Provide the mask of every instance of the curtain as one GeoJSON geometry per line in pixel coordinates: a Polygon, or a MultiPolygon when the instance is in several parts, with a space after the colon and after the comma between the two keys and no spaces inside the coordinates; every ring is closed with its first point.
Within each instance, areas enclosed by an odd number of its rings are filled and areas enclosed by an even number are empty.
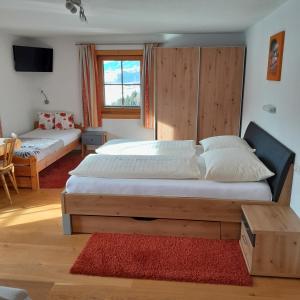
{"type": "Polygon", "coordinates": [[[96,53],[96,48],[94,44],[90,44],[88,45],[83,45],[79,46],[79,54],[81,74],[82,90],[83,117],[84,121],[84,127],[102,127],[101,105],[100,88],[99,74],[96,53]]]}
{"type": "Polygon", "coordinates": [[[145,128],[154,128],[155,118],[155,114],[154,91],[154,69],[153,48],[158,46],[158,44],[145,44],[144,47],[143,59],[142,80],[142,92],[141,115],[141,119],[145,128]]]}

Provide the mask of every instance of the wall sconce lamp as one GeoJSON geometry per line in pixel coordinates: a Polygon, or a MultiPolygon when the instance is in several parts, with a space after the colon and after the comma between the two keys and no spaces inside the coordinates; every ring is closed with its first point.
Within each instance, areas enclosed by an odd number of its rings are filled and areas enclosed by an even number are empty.
{"type": "Polygon", "coordinates": [[[48,105],[50,102],[47,96],[43,90],[41,90],[41,93],[44,97],[44,104],[48,105]]]}
{"type": "Polygon", "coordinates": [[[272,114],[276,114],[277,110],[276,106],[269,104],[263,106],[263,110],[272,114]]]}

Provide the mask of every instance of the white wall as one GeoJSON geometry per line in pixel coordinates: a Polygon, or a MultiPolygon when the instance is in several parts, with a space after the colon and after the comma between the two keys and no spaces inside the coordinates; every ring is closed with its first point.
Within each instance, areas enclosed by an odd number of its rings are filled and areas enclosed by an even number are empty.
{"type": "Polygon", "coordinates": [[[22,38],[0,32],[0,116],[2,120],[4,135],[8,136],[11,132],[15,132],[19,134],[33,129],[33,123],[36,118],[36,112],[46,110],[52,111],[57,110],[65,110],[74,112],[77,121],[81,122],[82,118],[81,99],[80,95],[79,78],[78,52],[72,41],[64,39],[54,39],[44,41],[41,39],[31,39],[22,38]],[[49,46],[54,48],[54,66],[53,73],[45,73],[15,72],[13,64],[12,44],[47,47],[49,46]],[[45,105],[43,101],[43,97],[40,92],[43,88],[50,99],[50,105],[45,105]]]}
{"type": "MultiPolygon", "coordinates": [[[[247,48],[247,58],[243,115],[243,131],[251,120],[255,121],[275,137],[291,149],[296,152],[296,164],[299,169],[300,159],[300,83],[299,77],[300,63],[300,33],[299,35],[300,21],[299,15],[300,9],[300,0],[289,0],[287,3],[280,7],[269,16],[249,29],[246,34],[247,48]],[[285,29],[286,36],[283,62],[281,82],[270,81],[266,80],[269,40],[270,36],[285,29]],[[277,108],[277,113],[273,115],[262,110],[263,104],[274,104],[277,108]]],[[[294,174],[291,206],[297,213],[300,217],[300,174],[298,169],[294,174]]]]}
{"type": "Polygon", "coordinates": [[[75,113],[75,122],[82,122],[82,106],[81,97],[80,78],[78,54],[77,48],[72,40],[65,38],[54,38],[50,39],[44,39],[40,41],[46,46],[54,49],[53,72],[45,74],[33,84],[35,85],[36,96],[33,109],[36,111],[50,110],[48,111],[67,111],[75,113]],[[45,91],[50,101],[49,105],[44,105],[40,91],[41,89],[45,91]]]}
{"type": "Polygon", "coordinates": [[[167,47],[194,46],[215,46],[238,45],[243,45],[245,42],[245,36],[243,32],[236,32],[232,33],[209,33],[187,34],[162,34],[164,33],[156,34],[107,34],[97,35],[75,36],[71,37],[74,41],[82,43],[91,43],[103,45],[114,45],[119,44],[121,45],[128,44],[160,43],[163,46],[167,47]]]}
{"type": "Polygon", "coordinates": [[[104,119],[103,122],[103,130],[106,130],[108,133],[108,139],[116,138],[139,139],[145,139],[149,140],[154,139],[154,130],[150,129],[146,129],[141,126],[141,121],[137,119],[125,119],[127,120],[121,119],[116,120],[112,119],[104,119]]]}
{"type": "Polygon", "coordinates": [[[0,33],[0,117],[2,121],[3,132],[4,136],[9,136],[11,132],[21,133],[30,129],[33,127],[33,112],[32,105],[34,96],[34,92],[31,84],[37,79],[39,75],[32,73],[22,73],[14,71],[12,46],[17,38],[11,35],[0,33]]]}

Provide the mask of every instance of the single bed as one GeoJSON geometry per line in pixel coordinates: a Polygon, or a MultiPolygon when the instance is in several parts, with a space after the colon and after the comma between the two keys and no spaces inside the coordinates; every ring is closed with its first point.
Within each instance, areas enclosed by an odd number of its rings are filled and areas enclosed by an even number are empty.
{"type": "Polygon", "coordinates": [[[80,125],[75,125],[75,129],[61,130],[47,130],[37,129],[36,123],[34,130],[24,134],[19,137],[22,142],[22,148],[18,150],[13,159],[13,162],[15,166],[15,173],[18,186],[22,188],[30,188],[34,190],[39,189],[39,172],[41,171],[65,155],[77,148],[80,144],[80,138],[82,129],[80,125]]]}
{"type": "Polygon", "coordinates": [[[70,178],[62,195],[62,206],[64,230],[65,234],[78,233],[89,233],[98,231],[168,235],[191,236],[197,236],[209,238],[238,238],[240,232],[241,204],[289,205],[293,171],[294,153],[253,122],[251,122],[246,130],[244,138],[251,147],[256,149],[256,154],[270,170],[277,174],[265,182],[243,183],[222,183],[198,180],[113,179],[101,178],[79,178],[74,175],[70,178]]]}

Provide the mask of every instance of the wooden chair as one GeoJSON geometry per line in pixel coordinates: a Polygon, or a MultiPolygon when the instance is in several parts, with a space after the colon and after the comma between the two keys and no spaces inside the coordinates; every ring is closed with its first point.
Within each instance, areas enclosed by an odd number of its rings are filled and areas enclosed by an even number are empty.
{"type": "Polygon", "coordinates": [[[0,176],[3,186],[5,192],[12,205],[12,200],[6,183],[5,176],[7,174],[13,186],[17,193],[19,193],[18,189],[14,172],[14,165],[12,162],[16,140],[15,138],[8,138],[10,139],[5,139],[4,144],[5,144],[4,149],[4,153],[3,160],[0,160],[0,176]]]}

